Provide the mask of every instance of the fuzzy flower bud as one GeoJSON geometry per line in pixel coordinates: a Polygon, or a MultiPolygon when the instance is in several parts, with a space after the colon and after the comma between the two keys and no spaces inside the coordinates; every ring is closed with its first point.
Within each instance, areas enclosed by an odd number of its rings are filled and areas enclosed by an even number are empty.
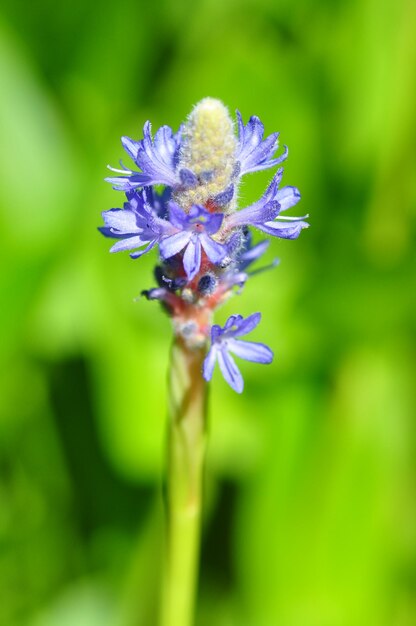
{"type": "Polygon", "coordinates": [[[179,157],[179,168],[192,171],[197,179],[194,186],[183,190],[177,191],[174,195],[175,200],[187,210],[194,204],[204,205],[208,202],[221,207],[222,212],[228,212],[231,208],[231,204],[235,204],[235,193],[231,193],[230,189],[236,169],[236,157],[237,143],[232,122],[227,109],[220,101],[212,98],[205,98],[195,106],[184,126],[179,157]]]}

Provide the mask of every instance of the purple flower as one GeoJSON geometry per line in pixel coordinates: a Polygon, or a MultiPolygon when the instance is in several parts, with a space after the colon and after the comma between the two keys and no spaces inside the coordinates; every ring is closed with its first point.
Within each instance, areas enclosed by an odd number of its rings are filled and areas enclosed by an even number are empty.
{"type": "Polygon", "coordinates": [[[244,336],[258,325],[262,314],[256,313],[245,318],[233,314],[223,327],[210,325],[214,311],[233,294],[240,294],[248,278],[276,266],[278,259],[254,265],[268,248],[269,241],[253,242],[255,228],[274,237],[294,239],[308,226],[307,217],[288,217],[286,211],[298,203],[301,195],[295,186],[280,187],[283,169],[278,169],[260,200],[238,211],[239,180],[244,174],[269,169],[286,160],[288,149],[279,150],[279,133],[265,135],[263,124],[257,116],[251,116],[245,124],[238,110],[236,123],[238,134],[225,106],[213,98],[206,98],[196,105],[184,125],[175,134],[169,126],[162,126],[152,135],[150,122],[144,123],[143,138],[137,141],[127,137],[122,138],[123,147],[134,164],[130,170],[122,163],[107,180],[118,190],[125,191],[127,199],[123,207],[103,212],[104,224],[99,230],[114,241],[110,252],[128,250],[134,259],[154,248],[158,249],[159,259],[154,271],[155,287],[142,292],[149,300],[158,300],[174,321],[174,331],[191,351],[200,347],[211,335],[211,344],[204,361],[202,376],[207,380],[211,380],[216,361],[227,383],[240,394],[245,384],[234,360],[234,356],[260,363],[271,363],[274,353],[264,344],[244,341],[244,336]]]}
{"type": "Polygon", "coordinates": [[[123,170],[109,168],[113,171],[124,175],[122,176],[106,178],[106,181],[111,183],[116,190],[128,191],[146,185],[164,184],[173,187],[181,186],[186,187],[191,187],[199,183],[196,177],[190,170],[182,169],[177,173],[178,156],[181,143],[182,126],[175,135],[171,128],[165,125],[158,129],[153,139],[151,133],[151,125],[148,120],[143,128],[144,139],[136,141],[128,137],[122,137],[122,143],[126,152],[142,172],[135,172],[126,168],[122,164],[123,170]]]}
{"type": "Polygon", "coordinates": [[[299,217],[293,217],[281,216],[280,213],[294,206],[300,199],[300,193],[298,189],[291,186],[286,186],[279,190],[279,186],[283,172],[283,168],[280,168],[272,180],[265,193],[260,200],[249,206],[226,217],[226,226],[228,230],[240,226],[245,226],[250,225],[270,235],[287,239],[293,239],[297,238],[303,228],[308,228],[309,224],[303,220],[309,216],[299,217]]]}
{"type": "Polygon", "coordinates": [[[261,313],[254,313],[245,319],[240,315],[231,315],[222,329],[219,325],[213,325],[211,331],[211,346],[203,365],[203,375],[206,381],[211,380],[215,364],[217,360],[221,371],[227,383],[238,393],[243,392],[244,382],[242,376],[230,352],[243,359],[259,363],[268,364],[273,361],[273,352],[264,344],[239,340],[238,338],[249,333],[260,323],[261,313]]]}
{"type": "Polygon", "coordinates": [[[153,248],[160,240],[164,236],[174,231],[170,223],[158,217],[147,200],[146,194],[143,190],[139,192],[130,192],[126,194],[128,199],[123,209],[111,209],[102,213],[105,225],[99,229],[106,237],[121,239],[111,247],[110,252],[115,252],[127,250],[136,250],[136,251],[129,255],[133,258],[138,258],[153,248]],[[146,245],[145,250],[137,250],[146,245]]]}
{"type": "Polygon", "coordinates": [[[220,229],[224,217],[223,213],[210,213],[203,206],[193,205],[187,215],[176,203],[171,201],[169,205],[169,219],[172,226],[176,229],[176,233],[162,239],[159,244],[162,259],[168,259],[185,249],[183,257],[183,265],[187,276],[190,281],[198,272],[201,264],[201,249],[203,249],[211,262],[218,265],[227,254],[227,246],[212,239],[211,235],[215,234],[220,229]]]}
{"type": "Polygon", "coordinates": [[[288,149],[285,145],[285,151],[279,158],[272,158],[278,147],[278,141],[279,133],[273,133],[263,140],[264,130],[264,125],[257,116],[251,116],[245,127],[241,115],[237,110],[239,142],[236,157],[240,164],[240,169],[239,174],[242,175],[251,172],[259,171],[273,167],[284,161],[287,157],[288,153],[288,149]]]}

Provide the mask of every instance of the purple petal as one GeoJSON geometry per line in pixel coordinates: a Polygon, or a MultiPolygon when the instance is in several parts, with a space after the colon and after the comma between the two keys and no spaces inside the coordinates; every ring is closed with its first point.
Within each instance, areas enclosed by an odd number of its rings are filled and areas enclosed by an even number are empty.
{"type": "Polygon", "coordinates": [[[182,168],[179,172],[179,174],[180,180],[183,186],[187,188],[191,188],[197,186],[198,184],[198,179],[194,173],[190,170],[185,168],[182,168]]]}
{"type": "MultiPolygon", "coordinates": [[[[252,159],[254,162],[252,166],[248,168],[247,167],[240,173],[242,174],[255,172],[265,170],[280,164],[287,158],[288,154],[288,148],[285,144],[283,154],[279,157],[272,159],[267,159],[264,161],[255,163],[255,159],[252,159]]],[[[272,150],[271,154],[277,150],[278,145],[272,150]]]]}
{"type": "Polygon", "coordinates": [[[224,378],[229,385],[238,393],[242,393],[244,386],[244,382],[241,374],[232,357],[227,352],[225,348],[217,350],[217,355],[219,366],[224,378]]]}
{"type": "Polygon", "coordinates": [[[283,168],[280,168],[273,177],[266,190],[262,198],[264,202],[265,201],[274,200],[278,200],[277,194],[279,193],[278,190],[283,174],[283,168]]]}
{"type": "Polygon", "coordinates": [[[234,195],[234,186],[232,183],[226,190],[216,195],[213,199],[213,200],[215,204],[216,205],[221,207],[227,205],[232,199],[234,195]]]}
{"type": "Polygon", "coordinates": [[[210,213],[204,210],[206,220],[204,225],[205,225],[205,232],[211,235],[216,233],[220,229],[223,222],[224,216],[222,213],[210,213]]]}
{"type": "Polygon", "coordinates": [[[117,231],[121,234],[136,233],[142,231],[137,225],[136,218],[136,214],[132,211],[128,209],[112,209],[107,211],[101,212],[106,226],[117,231]]]}
{"type": "Polygon", "coordinates": [[[229,317],[226,322],[223,330],[226,331],[233,327],[235,325],[239,325],[243,320],[243,319],[242,315],[236,314],[234,314],[229,317]]]}
{"type": "Polygon", "coordinates": [[[179,182],[176,172],[176,165],[177,155],[180,144],[180,134],[173,135],[172,130],[167,126],[162,126],[156,133],[154,140],[152,139],[150,122],[146,121],[143,130],[143,139],[137,142],[128,137],[122,137],[123,147],[136,164],[143,171],[137,172],[125,171],[125,175],[121,177],[114,177],[106,179],[118,190],[128,191],[146,185],[162,184],[175,187],[179,182]]]}
{"type": "Polygon", "coordinates": [[[125,150],[132,160],[135,161],[137,156],[138,151],[140,146],[140,143],[124,135],[121,139],[122,144],[125,150]]]}
{"type": "Polygon", "coordinates": [[[150,155],[141,147],[138,152],[136,159],[136,163],[147,177],[149,181],[144,184],[149,185],[160,184],[173,185],[177,184],[177,179],[173,164],[172,165],[168,165],[159,160],[156,153],[152,152],[150,155]]]}
{"type": "Polygon", "coordinates": [[[192,228],[196,225],[200,225],[203,226],[203,230],[209,234],[214,234],[218,231],[222,224],[224,217],[223,213],[211,213],[202,206],[200,205],[192,205],[191,209],[186,217],[186,222],[188,226],[192,228]]]}
{"type": "Polygon", "coordinates": [[[238,135],[240,144],[242,144],[244,141],[245,129],[241,114],[239,110],[236,110],[237,121],[238,127],[238,135]]]}
{"type": "Polygon", "coordinates": [[[273,220],[279,214],[280,208],[279,202],[271,201],[264,204],[263,199],[262,199],[257,202],[241,210],[226,216],[226,220],[227,228],[233,228],[237,226],[250,225],[257,226],[264,223],[264,222],[273,220]]]}
{"type": "Polygon", "coordinates": [[[230,339],[227,341],[228,349],[231,351],[237,356],[245,360],[264,364],[268,364],[272,362],[274,355],[270,348],[261,343],[241,341],[234,339],[230,339]]]}
{"type": "Polygon", "coordinates": [[[113,189],[128,192],[133,190],[140,186],[148,184],[153,184],[150,177],[146,174],[136,173],[130,176],[108,177],[105,178],[105,181],[113,185],[113,189]]]}
{"type": "Polygon", "coordinates": [[[212,344],[216,343],[218,339],[219,339],[222,333],[222,330],[220,326],[216,324],[214,324],[211,329],[211,342],[212,344]]]}
{"type": "Polygon", "coordinates": [[[145,122],[143,129],[143,133],[144,137],[141,143],[143,148],[148,155],[152,155],[152,143],[151,128],[151,124],[149,120],[145,122]]]}
{"type": "Polygon", "coordinates": [[[114,232],[111,228],[105,227],[98,227],[98,231],[102,233],[105,237],[119,239],[120,236],[119,235],[114,233],[114,232]]]}
{"type": "Polygon", "coordinates": [[[217,355],[217,348],[214,346],[212,346],[209,351],[204,361],[203,366],[203,376],[206,381],[210,381],[212,377],[217,355]]]}
{"type": "Polygon", "coordinates": [[[183,263],[186,274],[190,281],[198,272],[200,268],[201,262],[201,244],[198,237],[192,237],[189,241],[184,254],[183,259],[183,263]]]}
{"type": "Polygon", "coordinates": [[[221,244],[215,241],[206,234],[203,233],[198,236],[198,238],[206,254],[212,263],[219,264],[224,258],[227,254],[228,250],[227,246],[225,244],[221,244]]]}
{"type": "Polygon", "coordinates": [[[180,252],[188,243],[192,235],[189,231],[182,231],[175,234],[164,238],[160,241],[159,245],[161,256],[165,259],[169,258],[180,252]]]}
{"type": "Polygon", "coordinates": [[[134,252],[129,255],[133,259],[139,258],[151,250],[157,244],[158,240],[154,238],[148,245],[145,249],[134,252]]]}
{"type": "Polygon", "coordinates": [[[188,216],[178,204],[172,201],[171,200],[168,204],[169,215],[169,219],[173,226],[181,230],[185,229],[188,223],[188,216]]]}
{"type": "Polygon", "coordinates": [[[262,141],[249,153],[241,159],[241,163],[242,169],[241,174],[257,171],[260,169],[271,167],[270,160],[278,146],[278,133],[274,133],[262,141]]]}
{"type": "Polygon", "coordinates": [[[233,331],[232,336],[237,337],[247,334],[257,327],[261,319],[261,313],[257,312],[249,316],[237,324],[237,330],[233,331]]]}
{"type": "Polygon", "coordinates": [[[239,129],[243,128],[242,136],[240,138],[240,148],[237,157],[243,163],[251,153],[258,147],[262,140],[264,132],[264,126],[260,119],[256,116],[251,116],[245,128],[242,121],[241,114],[237,113],[239,124],[239,129]]]}
{"type": "Polygon", "coordinates": [[[245,225],[256,225],[276,218],[280,211],[279,192],[278,188],[284,170],[280,168],[271,181],[262,197],[256,202],[241,210],[231,214],[226,217],[228,229],[236,226],[245,225]]]}
{"type": "Polygon", "coordinates": [[[277,157],[269,162],[271,165],[271,167],[273,167],[281,163],[285,160],[286,160],[288,156],[289,150],[287,145],[284,145],[284,151],[280,157],[277,157]]]}
{"type": "Polygon", "coordinates": [[[111,247],[110,252],[114,253],[120,251],[131,250],[142,247],[148,243],[148,241],[143,241],[140,236],[136,236],[132,237],[129,237],[121,240],[116,243],[111,247]]]}
{"type": "Polygon", "coordinates": [[[142,171],[147,174],[150,180],[147,184],[159,184],[174,185],[178,183],[176,175],[175,156],[177,147],[177,143],[171,129],[167,126],[162,126],[156,133],[154,141],[152,139],[150,122],[146,122],[143,129],[144,137],[140,144],[135,161],[142,171]]]}
{"type": "Polygon", "coordinates": [[[185,125],[183,122],[179,127],[177,132],[174,135],[175,141],[178,143],[180,143],[181,138],[185,127],[185,125]]]}
{"type": "Polygon", "coordinates": [[[168,221],[164,219],[157,217],[153,217],[151,221],[151,225],[154,231],[159,233],[162,237],[166,235],[169,236],[173,235],[177,233],[177,229],[168,221]]]}
{"type": "Polygon", "coordinates": [[[299,202],[301,195],[299,191],[296,187],[287,186],[278,191],[276,198],[279,203],[281,211],[285,211],[299,202]]]}
{"type": "Polygon", "coordinates": [[[264,126],[257,116],[251,116],[245,127],[240,114],[237,110],[239,142],[236,158],[240,163],[240,175],[251,172],[258,171],[272,167],[283,161],[287,156],[287,147],[284,154],[277,158],[272,158],[278,147],[278,141],[279,133],[273,133],[263,140],[264,130],[264,126]]]}
{"type": "Polygon", "coordinates": [[[246,140],[245,144],[248,149],[253,149],[257,147],[262,141],[264,133],[264,126],[258,116],[254,115],[250,117],[250,118],[246,126],[246,140]]]}
{"type": "Polygon", "coordinates": [[[273,222],[267,222],[261,225],[257,223],[257,228],[270,235],[285,239],[296,239],[304,228],[308,228],[310,225],[303,221],[297,222],[286,222],[275,221],[273,222]]]}
{"type": "Polygon", "coordinates": [[[172,129],[169,126],[165,125],[160,127],[156,133],[154,139],[154,144],[156,151],[163,162],[170,164],[176,149],[176,142],[174,138],[172,129]]]}

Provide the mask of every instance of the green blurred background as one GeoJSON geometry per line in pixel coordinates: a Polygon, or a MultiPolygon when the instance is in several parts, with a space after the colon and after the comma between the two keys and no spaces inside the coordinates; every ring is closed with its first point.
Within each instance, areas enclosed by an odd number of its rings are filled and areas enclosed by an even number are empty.
{"type": "MultiPolygon", "coordinates": [[[[218,313],[220,323],[231,313],[263,312],[263,321],[255,336],[273,346],[277,358],[269,368],[243,363],[246,390],[240,398],[216,374],[211,389],[209,462],[197,626],[412,626],[416,625],[415,370],[415,261],[414,249],[416,110],[416,3],[412,0],[256,0],[146,1],[39,0],[35,3],[4,0],[0,15],[1,246],[0,521],[0,625],[5,626],[155,626],[161,561],[161,486],[166,408],[165,382],[171,333],[169,321],[156,304],[135,297],[153,284],[151,256],[132,262],[127,254],[109,255],[109,242],[97,233],[101,211],[121,204],[122,196],[103,182],[107,162],[116,165],[122,155],[121,134],[140,139],[144,120],[177,127],[197,101],[207,95],[220,98],[233,110],[260,115],[269,133],[278,129],[290,149],[284,180],[302,190],[301,213],[310,212],[311,227],[296,242],[274,241],[268,258],[281,257],[279,268],[260,275],[218,313]]],[[[272,174],[247,175],[241,203],[257,197],[272,174]]]]}

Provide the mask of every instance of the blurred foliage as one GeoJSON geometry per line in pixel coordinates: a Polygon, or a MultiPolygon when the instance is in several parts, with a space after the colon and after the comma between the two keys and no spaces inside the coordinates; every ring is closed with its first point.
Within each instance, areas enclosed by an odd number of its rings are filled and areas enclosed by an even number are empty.
{"type": "MultiPolygon", "coordinates": [[[[107,161],[115,165],[122,154],[119,138],[123,133],[139,139],[144,120],[178,126],[193,104],[206,95],[221,98],[231,109],[261,116],[269,133],[277,129],[291,149],[284,180],[301,188],[303,211],[311,213],[311,228],[296,242],[273,241],[270,259],[279,254],[281,266],[250,281],[241,297],[231,300],[217,317],[263,310],[263,322],[256,335],[274,347],[277,357],[271,367],[243,364],[247,391],[238,398],[217,375],[212,383],[210,452],[206,494],[206,516],[197,626],[412,626],[416,623],[415,372],[415,280],[416,6],[413,0],[296,0],[220,0],[101,3],[3,0],[0,16],[1,245],[0,470],[0,625],[9,626],[153,626],[156,622],[162,529],[160,491],[163,462],[169,322],[156,304],[133,299],[152,283],[152,257],[133,262],[125,255],[108,255],[109,243],[97,234],[101,210],[120,205],[122,197],[102,182],[107,161]]],[[[270,176],[268,172],[247,177],[241,202],[259,195],[270,176]]]]}

